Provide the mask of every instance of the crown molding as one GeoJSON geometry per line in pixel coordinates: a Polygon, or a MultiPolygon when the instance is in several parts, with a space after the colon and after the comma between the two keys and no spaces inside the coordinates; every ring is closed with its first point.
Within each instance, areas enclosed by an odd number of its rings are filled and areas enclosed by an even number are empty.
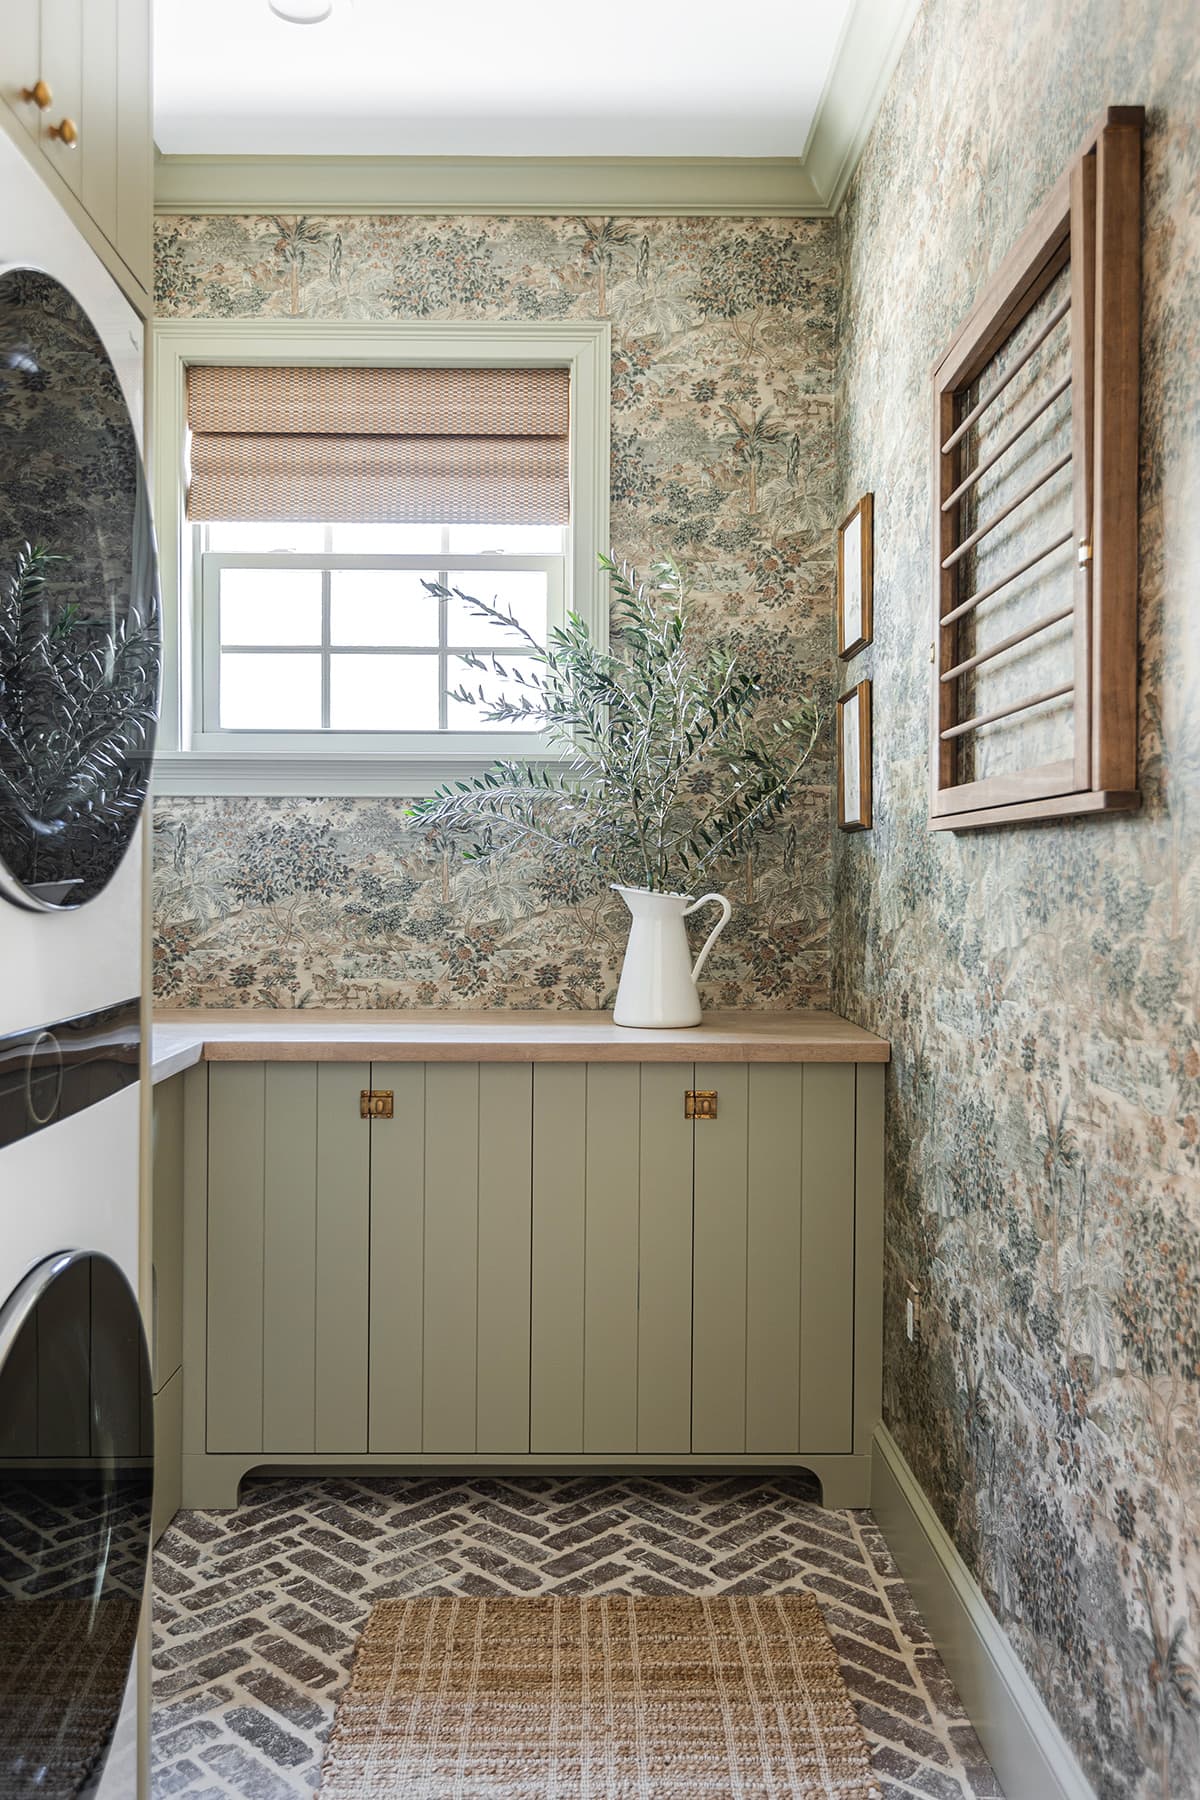
{"type": "Polygon", "coordinates": [[[187,214],[328,212],[352,214],[480,214],[547,215],[597,213],[611,215],[824,216],[827,210],[798,158],[663,158],[311,157],[159,155],[155,170],[155,207],[158,212],[187,214]]]}
{"type": "Polygon", "coordinates": [[[827,217],[835,214],[841,205],[912,28],[922,0],[856,0],[848,16],[800,161],[816,192],[821,195],[827,217]]]}
{"type": "Polygon", "coordinates": [[[154,208],[164,214],[426,214],[696,216],[830,218],[840,205],[910,31],[921,0],[854,0],[801,157],[497,157],[156,155],[154,208]]]}

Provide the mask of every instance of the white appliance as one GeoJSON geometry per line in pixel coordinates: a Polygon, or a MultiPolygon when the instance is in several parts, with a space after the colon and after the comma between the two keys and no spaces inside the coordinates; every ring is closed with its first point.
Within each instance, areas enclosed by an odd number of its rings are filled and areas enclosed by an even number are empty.
{"type": "MultiPolygon", "coordinates": [[[[139,1716],[134,1649],[148,1563],[152,1420],[146,1338],[137,1308],[139,1213],[138,1001],[141,969],[141,799],[148,776],[150,737],[117,721],[91,768],[58,787],[8,740],[0,748],[0,1793],[54,1800],[134,1800],[139,1716]],[[23,1666],[35,1680],[6,1692],[4,1671],[23,1666]]],[[[0,132],[0,410],[0,552],[0,717],[21,717],[27,744],[37,743],[41,705],[49,734],[58,729],[51,702],[60,667],[84,667],[90,649],[100,708],[131,692],[144,711],[151,623],[145,605],[157,578],[139,457],[143,409],[143,327],[112,279],[16,148],[0,132]],[[14,670],[10,628],[6,688],[2,621],[21,620],[26,604],[34,624],[39,604],[46,630],[29,629],[48,701],[14,670]],[[14,545],[36,531],[39,546],[16,591],[14,545]],[[125,609],[132,567],[143,616],[125,609]]]]}

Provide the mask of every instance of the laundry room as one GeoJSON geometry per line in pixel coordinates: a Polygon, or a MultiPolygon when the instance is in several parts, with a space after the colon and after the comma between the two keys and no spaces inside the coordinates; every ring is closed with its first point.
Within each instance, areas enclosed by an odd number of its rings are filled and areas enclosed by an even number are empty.
{"type": "Polygon", "coordinates": [[[736,23],[717,4],[415,9],[368,0],[7,0],[0,29],[0,1797],[4,1800],[609,1800],[1200,1800],[1200,660],[1190,592],[1200,569],[1200,29],[1191,0],[771,0],[736,23]]]}

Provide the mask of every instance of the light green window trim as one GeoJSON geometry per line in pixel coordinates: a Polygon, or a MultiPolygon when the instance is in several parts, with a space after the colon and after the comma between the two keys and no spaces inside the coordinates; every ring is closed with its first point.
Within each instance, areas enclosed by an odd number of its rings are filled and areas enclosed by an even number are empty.
{"type": "MultiPolygon", "coordinates": [[[[505,555],[504,569],[539,568],[547,573],[550,625],[574,610],[585,620],[598,642],[607,642],[608,600],[597,558],[609,545],[609,408],[610,328],[607,322],[375,323],[286,321],[162,321],[153,328],[153,488],[163,587],[164,687],[155,787],[162,794],[328,795],[425,794],[441,782],[480,772],[499,755],[545,758],[551,753],[544,737],[508,731],[242,733],[221,730],[215,711],[217,642],[214,582],[221,566],[255,566],[252,555],[203,555],[199,534],[185,519],[186,370],[191,363],[491,366],[565,366],[571,375],[571,521],[565,557],[505,555]]],[[[289,564],[323,568],[427,568],[433,559],[452,584],[470,591],[470,573],[498,567],[498,559],[480,555],[358,556],[329,553],[309,558],[291,555],[289,564]]]]}

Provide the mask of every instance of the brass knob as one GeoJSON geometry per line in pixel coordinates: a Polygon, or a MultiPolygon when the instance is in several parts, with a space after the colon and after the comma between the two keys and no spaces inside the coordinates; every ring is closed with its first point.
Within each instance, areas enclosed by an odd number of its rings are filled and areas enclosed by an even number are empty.
{"type": "Polygon", "coordinates": [[[69,118],[65,117],[58,125],[51,125],[48,129],[48,134],[51,138],[59,140],[66,148],[74,148],[78,145],[79,137],[78,130],[74,122],[69,118]]]}
{"type": "Polygon", "coordinates": [[[23,102],[35,104],[41,111],[49,108],[52,102],[52,91],[44,80],[40,79],[31,87],[27,87],[20,90],[20,97],[23,102]]]}

